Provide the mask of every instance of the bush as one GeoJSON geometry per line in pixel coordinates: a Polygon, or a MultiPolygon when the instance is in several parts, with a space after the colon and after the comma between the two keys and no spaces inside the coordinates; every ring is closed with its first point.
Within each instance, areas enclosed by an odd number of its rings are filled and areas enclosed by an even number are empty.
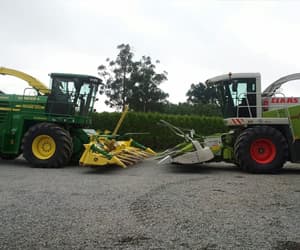
{"type": "MultiPolygon", "coordinates": [[[[118,133],[122,135],[126,133],[137,133],[130,136],[137,141],[156,150],[162,150],[174,146],[183,140],[167,128],[158,124],[160,120],[165,120],[178,127],[185,129],[194,129],[196,133],[204,136],[227,131],[223,121],[221,117],[210,117],[191,115],[169,115],[157,113],[146,113],[128,112],[128,113],[118,133]],[[137,134],[139,133],[149,133],[147,134],[137,134]]],[[[94,129],[99,129],[103,131],[106,129],[113,131],[122,113],[113,112],[113,113],[104,112],[102,113],[94,113],[92,117],[92,125],[94,129]]]]}

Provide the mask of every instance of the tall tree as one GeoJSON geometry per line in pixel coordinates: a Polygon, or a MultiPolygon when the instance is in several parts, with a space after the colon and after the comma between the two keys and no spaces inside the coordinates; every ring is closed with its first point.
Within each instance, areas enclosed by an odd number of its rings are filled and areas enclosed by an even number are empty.
{"type": "Polygon", "coordinates": [[[169,95],[165,93],[157,86],[166,79],[167,72],[160,73],[156,73],[156,66],[152,62],[150,56],[143,56],[140,60],[136,61],[133,60],[134,55],[129,44],[122,44],[116,47],[119,51],[116,60],[106,59],[106,65],[100,65],[98,68],[98,73],[104,82],[104,86],[102,87],[101,91],[107,95],[108,99],[105,103],[111,107],[114,107],[118,109],[124,109],[125,105],[130,104],[131,109],[138,111],[158,111],[160,104],[164,102],[169,95]]]}
{"type": "MultiPolygon", "coordinates": [[[[132,81],[134,84],[132,90],[132,94],[129,100],[130,107],[137,111],[141,111],[145,112],[152,111],[160,111],[162,108],[162,104],[166,103],[166,99],[168,96],[168,94],[164,92],[158,87],[163,81],[167,80],[167,72],[156,73],[156,65],[152,63],[151,57],[147,56],[143,56],[140,61],[136,63],[136,70],[132,76],[132,81]]],[[[156,63],[160,63],[157,60],[156,63]]]]}
{"type": "Polygon", "coordinates": [[[216,104],[216,93],[215,88],[208,87],[203,83],[199,82],[198,84],[191,84],[191,86],[186,95],[188,97],[187,102],[193,104],[216,104]]]}
{"type": "Polygon", "coordinates": [[[134,62],[132,61],[133,53],[129,44],[122,44],[117,46],[117,49],[120,49],[116,59],[112,60],[108,58],[106,60],[107,66],[101,64],[98,68],[98,73],[102,79],[104,83],[102,90],[107,95],[108,99],[105,103],[111,107],[116,107],[117,109],[124,108],[127,103],[128,92],[130,94],[130,86],[131,76],[134,69],[134,62]]]}

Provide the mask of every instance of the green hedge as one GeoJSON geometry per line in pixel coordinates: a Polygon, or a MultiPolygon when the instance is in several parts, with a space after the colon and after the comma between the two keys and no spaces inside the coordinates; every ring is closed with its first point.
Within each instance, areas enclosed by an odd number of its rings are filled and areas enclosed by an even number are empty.
{"type": "MultiPolygon", "coordinates": [[[[120,129],[118,134],[133,133],[141,133],[146,132],[150,134],[138,135],[132,135],[131,137],[137,141],[156,150],[162,150],[173,146],[182,141],[182,139],[174,134],[167,128],[158,124],[159,120],[165,120],[178,127],[188,129],[194,129],[198,135],[208,135],[226,131],[223,120],[219,117],[191,116],[193,115],[169,115],[157,113],[146,113],[128,112],[128,113],[120,129]]],[[[106,129],[113,131],[122,113],[113,112],[115,113],[102,112],[104,113],[94,113],[92,117],[93,128],[103,131],[106,129]]]]}

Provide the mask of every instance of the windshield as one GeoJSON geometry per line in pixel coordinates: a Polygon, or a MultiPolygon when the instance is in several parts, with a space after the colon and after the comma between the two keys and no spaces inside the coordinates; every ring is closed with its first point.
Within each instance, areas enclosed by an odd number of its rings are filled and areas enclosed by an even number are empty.
{"type": "Polygon", "coordinates": [[[92,112],[93,110],[95,99],[97,92],[98,88],[98,84],[93,83],[85,81],[78,85],[79,87],[80,85],[80,89],[79,92],[77,88],[77,90],[78,98],[76,95],[73,102],[76,103],[76,112],[80,114],[81,115],[86,115],[89,113],[87,112],[92,112]]]}
{"type": "Polygon", "coordinates": [[[241,79],[233,79],[221,81],[216,82],[211,84],[212,88],[214,88],[216,93],[217,99],[217,103],[221,108],[224,118],[235,117],[256,117],[256,78],[243,78],[241,79]]]}

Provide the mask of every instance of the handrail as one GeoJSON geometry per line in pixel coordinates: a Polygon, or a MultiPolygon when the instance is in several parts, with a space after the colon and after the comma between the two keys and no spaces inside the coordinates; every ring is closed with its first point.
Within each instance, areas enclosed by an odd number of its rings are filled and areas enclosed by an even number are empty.
{"type": "MultiPolygon", "coordinates": [[[[247,93],[242,93],[238,96],[237,100],[241,101],[244,97],[247,105],[237,105],[237,117],[239,117],[240,109],[243,108],[247,108],[249,113],[249,116],[252,117],[253,117],[253,115],[251,109],[252,108],[266,108],[270,106],[265,105],[261,105],[255,104],[257,105],[249,105],[248,94],[256,95],[256,92],[245,92],[247,93]],[[240,97],[243,96],[242,98],[240,97]]],[[[272,105],[273,109],[275,107],[279,109],[277,110],[284,109],[288,118],[290,119],[288,109],[288,107],[289,106],[281,104],[283,105],[272,105]]],[[[286,97],[284,93],[280,92],[275,92],[274,95],[277,94],[282,95],[283,99],[284,98],[286,97]]],[[[270,98],[271,96],[270,97],[266,97],[266,98],[270,98]]]]}

